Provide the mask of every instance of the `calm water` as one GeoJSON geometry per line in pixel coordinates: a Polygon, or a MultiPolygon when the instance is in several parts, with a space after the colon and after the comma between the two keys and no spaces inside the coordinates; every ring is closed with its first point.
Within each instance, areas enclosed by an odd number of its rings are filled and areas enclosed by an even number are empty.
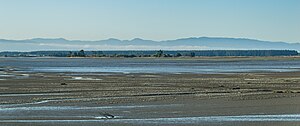
{"type": "Polygon", "coordinates": [[[300,70],[300,60],[237,60],[193,60],[156,59],[137,59],[131,58],[119,59],[107,58],[103,59],[81,58],[0,58],[0,67],[5,67],[9,66],[19,68],[26,71],[43,72],[109,72],[132,73],[216,73],[239,72],[277,72],[296,71],[300,70]]]}

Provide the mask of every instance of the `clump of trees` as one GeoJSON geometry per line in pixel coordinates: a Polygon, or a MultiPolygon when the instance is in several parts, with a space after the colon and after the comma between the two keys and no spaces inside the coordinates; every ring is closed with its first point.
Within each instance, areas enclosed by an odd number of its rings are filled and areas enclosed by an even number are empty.
{"type": "Polygon", "coordinates": [[[81,50],[77,52],[73,52],[71,51],[69,52],[68,57],[86,57],[85,51],[83,50],[81,50]]]}
{"type": "Polygon", "coordinates": [[[164,52],[161,50],[159,50],[159,52],[158,50],[154,56],[157,57],[163,57],[164,56],[164,52]]]}

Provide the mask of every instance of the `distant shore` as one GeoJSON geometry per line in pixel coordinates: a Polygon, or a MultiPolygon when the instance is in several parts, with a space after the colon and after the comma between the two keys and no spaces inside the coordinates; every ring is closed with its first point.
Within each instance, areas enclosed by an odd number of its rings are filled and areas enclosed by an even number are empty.
{"type": "Polygon", "coordinates": [[[127,57],[58,57],[52,56],[34,57],[21,57],[23,56],[15,57],[6,57],[0,56],[0,58],[55,58],[67,58],[84,59],[88,58],[97,59],[122,59],[126,58],[131,59],[129,58],[140,59],[160,59],[177,60],[300,60],[300,56],[204,56],[186,57],[129,57],[131,58],[127,57]]]}
{"type": "Polygon", "coordinates": [[[146,57],[161,57],[168,58],[173,57],[171,58],[182,57],[233,57],[238,56],[236,57],[253,56],[260,56],[264,57],[267,56],[299,56],[298,52],[294,50],[174,50],[176,51],[168,50],[159,50],[137,51],[90,51],[81,50],[77,51],[44,51],[22,52],[0,52],[0,57],[50,57],[48,56],[55,57],[120,57],[125,58],[146,57]]]}

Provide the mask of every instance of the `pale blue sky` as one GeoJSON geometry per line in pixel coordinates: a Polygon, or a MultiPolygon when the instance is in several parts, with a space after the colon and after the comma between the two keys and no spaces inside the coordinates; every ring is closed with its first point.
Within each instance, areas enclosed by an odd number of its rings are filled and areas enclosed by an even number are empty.
{"type": "Polygon", "coordinates": [[[59,38],[87,40],[98,40],[110,38],[127,39],[140,38],[158,40],[174,39],[188,37],[198,37],[202,36],[217,37],[227,37],[250,38],[263,40],[296,42],[300,42],[300,0],[0,0],[0,39],[16,39],[45,38],[59,38]]]}

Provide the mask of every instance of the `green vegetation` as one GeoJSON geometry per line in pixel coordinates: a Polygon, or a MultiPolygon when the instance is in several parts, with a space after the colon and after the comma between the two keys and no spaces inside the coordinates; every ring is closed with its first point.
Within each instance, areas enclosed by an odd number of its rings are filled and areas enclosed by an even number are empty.
{"type": "Polygon", "coordinates": [[[47,57],[45,56],[52,57],[124,57],[128,58],[137,57],[197,57],[201,56],[208,57],[212,57],[219,56],[217,57],[238,56],[259,56],[257,57],[264,56],[297,56],[300,54],[296,51],[292,50],[202,50],[180,51],[165,51],[161,50],[155,51],[87,51],[82,50],[78,51],[45,51],[23,52],[0,52],[0,56],[3,57],[47,57]]]}

